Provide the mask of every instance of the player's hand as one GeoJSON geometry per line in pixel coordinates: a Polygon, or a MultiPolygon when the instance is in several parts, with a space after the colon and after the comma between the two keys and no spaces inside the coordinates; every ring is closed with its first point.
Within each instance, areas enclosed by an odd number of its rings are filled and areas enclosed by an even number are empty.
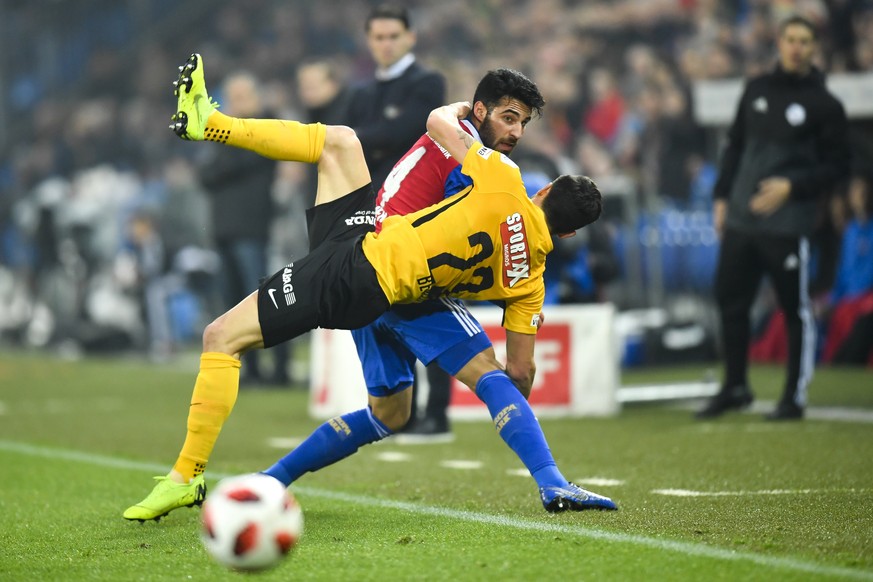
{"type": "Polygon", "coordinates": [[[788,199],[791,191],[791,182],[787,178],[781,177],[770,177],[759,182],[758,189],[748,205],[753,214],[767,216],[773,213],[783,206],[788,199]]]}
{"type": "Polygon", "coordinates": [[[544,323],[545,319],[544,313],[540,312],[538,316],[537,326],[537,330],[539,330],[544,323]]]}
{"type": "Polygon", "coordinates": [[[471,105],[469,101],[461,101],[446,105],[446,109],[450,111],[452,115],[458,119],[463,119],[467,117],[471,109],[471,105]]]}

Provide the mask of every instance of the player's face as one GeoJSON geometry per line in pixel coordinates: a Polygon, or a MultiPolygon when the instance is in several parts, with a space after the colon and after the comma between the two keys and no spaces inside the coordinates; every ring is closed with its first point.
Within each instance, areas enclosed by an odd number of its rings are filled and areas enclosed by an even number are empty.
{"type": "Polygon", "coordinates": [[[415,42],[415,33],[405,28],[401,20],[386,18],[388,19],[375,19],[370,22],[367,34],[367,41],[372,57],[380,68],[388,68],[412,50],[415,42]]]}
{"type": "Polygon", "coordinates": [[[807,73],[811,66],[815,45],[813,34],[805,25],[794,24],[786,27],[780,36],[778,42],[778,48],[780,63],[782,67],[786,72],[803,75],[807,73]]]}
{"type": "Polygon", "coordinates": [[[523,135],[525,127],[531,119],[531,108],[515,99],[505,98],[485,116],[478,129],[483,145],[492,149],[499,151],[504,154],[510,154],[523,135]]]}
{"type": "Polygon", "coordinates": [[[225,110],[231,115],[242,117],[255,117],[261,113],[261,102],[257,87],[253,79],[244,75],[234,77],[227,81],[225,88],[225,110]]]}
{"type": "Polygon", "coordinates": [[[298,93],[300,101],[307,107],[319,107],[328,103],[335,97],[339,90],[336,82],[331,78],[330,73],[326,66],[321,64],[314,64],[301,67],[298,71],[297,77],[298,83],[298,93]]]}

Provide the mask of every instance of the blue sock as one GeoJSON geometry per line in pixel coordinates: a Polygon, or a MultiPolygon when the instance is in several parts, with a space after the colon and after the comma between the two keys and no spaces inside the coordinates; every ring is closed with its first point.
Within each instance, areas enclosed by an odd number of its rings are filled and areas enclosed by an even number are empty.
{"type": "Polygon", "coordinates": [[[532,410],[524,397],[507,375],[502,371],[492,371],[482,376],[476,385],[476,394],[487,406],[499,434],[525,465],[540,487],[553,486],[567,486],[567,481],[559,471],[549,449],[544,435],[532,410]]]}
{"type": "Polygon", "coordinates": [[[328,420],[317,429],[300,445],[264,472],[282,482],[286,487],[305,473],[321,469],[353,454],[362,446],[383,439],[393,433],[374,416],[369,407],[328,420]]]}

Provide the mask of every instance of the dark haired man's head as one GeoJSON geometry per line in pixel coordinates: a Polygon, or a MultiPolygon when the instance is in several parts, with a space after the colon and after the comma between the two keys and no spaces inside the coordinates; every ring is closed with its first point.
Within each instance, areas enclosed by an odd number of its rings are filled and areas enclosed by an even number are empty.
{"type": "Polygon", "coordinates": [[[796,26],[805,27],[815,41],[818,39],[818,33],[816,27],[809,19],[799,15],[793,15],[780,22],[779,27],[779,36],[783,35],[789,27],[796,26]]]}
{"type": "Polygon", "coordinates": [[[369,14],[366,23],[366,33],[368,47],[373,58],[380,69],[385,69],[390,67],[412,51],[416,41],[416,34],[410,27],[409,12],[403,7],[385,4],[377,7],[369,14]]]}
{"type": "Polygon", "coordinates": [[[396,20],[400,22],[404,29],[410,30],[410,18],[408,10],[404,7],[399,5],[391,4],[381,4],[373,8],[369,14],[365,23],[365,32],[369,32],[371,27],[372,21],[377,20],[396,20]]]}
{"type": "Polygon", "coordinates": [[[600,216],[602,209],[602,196],[597,186],[589,177],[576,175],[562,175],[552,182],[547,192],[541,191],[534,197],[542,196],[538,204],[542,208],[551,234],[556,235],[563,235],[570,234],[583,227],[596,221],[600,216]]]}
{"type": "Polygon", "coordinates": [[[817,35],[814,25],[808,20],[800,16],[792,16],[781,23],[779,27],[778,48],[780,66],[785,72],[802,76],[808,73],[812,65],[817,35]]]}
{"type": "Polygon", "coordinates": [[[481,102],[490,110],[497,106],[500,102],[508,98],[516,100],[530,108],[532,115],[541,116],[545,101],[536,84],[522,73],[512,69],[500,68],[488,72],[479,82],[473,96],[473,103],[481,102]]]}
{"type": "Polygon", "coordinates": [[[483,144],[508,155],[514,148],[524,131],[526,125],[534,115],[540,116],[545,102],[537,86],[523,74],[515,70],[502,68],[488,72],[479,83],[474,94],[473,107],[471,118],[479,133],[483,144]]]}

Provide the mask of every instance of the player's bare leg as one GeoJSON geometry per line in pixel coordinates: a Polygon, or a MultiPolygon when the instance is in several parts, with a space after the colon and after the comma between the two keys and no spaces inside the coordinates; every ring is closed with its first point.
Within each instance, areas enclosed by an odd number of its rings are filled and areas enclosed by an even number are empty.
{"type": "Polygon", "coordinates": [[[407,424],[411,415],[412,397],[411,385],[400,391],[387,396],[377,397],[369,395],[368,402],[374,416],[393,432],[400,430],[407,424]]]}

